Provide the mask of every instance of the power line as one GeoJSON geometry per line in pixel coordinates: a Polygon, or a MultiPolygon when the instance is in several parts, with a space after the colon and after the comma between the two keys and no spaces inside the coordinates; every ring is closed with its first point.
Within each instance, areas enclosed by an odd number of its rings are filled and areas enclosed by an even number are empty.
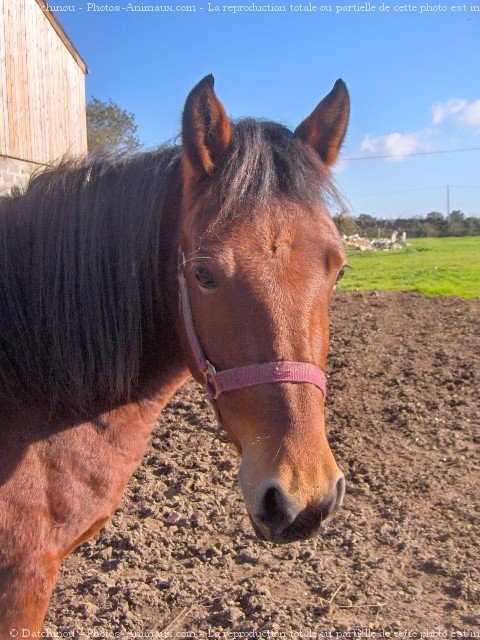
{"type": "Polygon", "coordinates": [[[424,187],[405,189],[371,193],[363,194],[356,194],[349,197],[365,197],[381,195],[388,195],[402,193],[413,192],[427,190],[439,189],[443,189],[446,187],[443,185],[440,186],[424,187]]]}
{"type": "MultiPolygon", "coordinates": [[[[382,195],[387,195],[403,193],[422,191],[440,189],[445,189],[445,185],[437,185],[438,186],[412,188],[407,189],[378,192],[363,194],[349,194],[350,197],[366,197],[382,195]]],[[[463,189],[465,188],[480,189],[480,185],[478,186],[473,186],[449,185],[449,189],[463,189]]]]}
{"type": "Polygon", "coordinates": [[[480,185],[450,185],[451,188],[460,189],[480,189],[480,185]]]}
{"type": "Polygon", "coordinates": [[[445,150],[429,151],[419,152],[415,152],[408,154],[380,155],[372,156],[350,157],[346,157],[342,159],[346,161],[367,160],[379,159],[400,158],[406,158],[414,156],[433,155],[439,154],[454,153],[473,151],[480,151],[480,147],[475,147],[473,148],[453,149],[445,150]]]}

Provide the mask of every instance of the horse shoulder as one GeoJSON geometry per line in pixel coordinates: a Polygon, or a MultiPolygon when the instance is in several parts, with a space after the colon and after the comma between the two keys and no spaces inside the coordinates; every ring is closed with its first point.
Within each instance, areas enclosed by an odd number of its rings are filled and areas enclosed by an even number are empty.
{"type": "MultiPolygon", "coordinates": [[[[74,548],[97,533],[113,515],[129,479],[140,462],[148,443],[151,432],[163,407],[186,377],[186,371],[182,371],[164,381],[160,391],[147,400],[131,403],[103,413],[88,421],[54,426],[34,415],[12,413],[0,416],[0,450],[4,453],[0,471],[0,620],[7,621],[11,628],[23,626],[31,630],[40,629],[62,558],[74,548]]],[[[0,623],[0,639],[4,631],[0,623]]]]}

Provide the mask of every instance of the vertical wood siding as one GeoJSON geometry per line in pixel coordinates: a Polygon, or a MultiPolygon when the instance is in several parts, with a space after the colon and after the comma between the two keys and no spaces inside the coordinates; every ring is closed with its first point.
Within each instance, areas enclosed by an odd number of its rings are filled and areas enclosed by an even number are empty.
{"type": "Polygon", "coordinates": [[[66,156],[76,156],[85,154],[87,149],[85,107],[85,83],[84,72],[62,40],[36,0],[0,0],[0,154],[44,164],[52,163],[66,156]]]}

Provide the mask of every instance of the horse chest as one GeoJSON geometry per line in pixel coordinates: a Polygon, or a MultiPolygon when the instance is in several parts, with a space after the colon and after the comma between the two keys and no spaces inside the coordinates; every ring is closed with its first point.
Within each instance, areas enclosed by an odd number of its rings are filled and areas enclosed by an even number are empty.
{"type": "MultiPolygon", "coordinates": [[[[100,417],[93,422],[78,426],[65,442],[62,434],[50,441],[44,463],[46,479],[46,497],[51,519],[56,535],[56,546],[63,554],[95,534],[114,513],[129,479],[139,463],[146,448],[155,418],[146,420],[135,411],[124,411],[100,417]]],[[[154,416],[160,411],[157,406],[154,416]]]]}

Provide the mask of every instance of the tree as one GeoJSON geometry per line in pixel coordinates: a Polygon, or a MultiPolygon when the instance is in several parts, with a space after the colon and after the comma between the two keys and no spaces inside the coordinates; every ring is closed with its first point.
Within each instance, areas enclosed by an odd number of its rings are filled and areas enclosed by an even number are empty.
{"type": "Polygon", "coordinates": [[[458,210],[455,210],[450,213],[449,220],[449,232],[451,235],[458,236],[464,235],[464,213],[458,210]]]}
{"type": "Polygon", "coordinates": [[[426,232],[428,236],[436,236],[447,235],[448,225],[448,220],[439,212],[433,211],[427,214],[426,219],[425,228],[426,226],[426,232]]]}
{"type": "Polygon", "coordinates": [[[376,220],[375,218],[370,215],[366,214],[360,214],[357,219],[358,224],[363,228],[369,228],[367,227],[375,226],[376,220]]]}
{"type": "Polygon", "coordinates": [[[480,218],[474,217],[468,217],[464,219],[464,230],[467,235],[480,235],[480,218]]]}
{"type": "Polygon", "coordinates": [[[90,153],[103,155],[110,153],[132,152],[138,150],[141,145],[136,133],[137,127],[133,113],[126,111],[111,100],[105,102],[93,97],[88,103],[86,112],[87,118],[87,130],[88,148],[90,153]]]}
{"type": "Polygon", "coordinates": [[[439,212],[433,211],[429,213],[428,213],[426,217],[427,221],[440,226],[444,221],[445,220],[443,214],[439,212]]]}

